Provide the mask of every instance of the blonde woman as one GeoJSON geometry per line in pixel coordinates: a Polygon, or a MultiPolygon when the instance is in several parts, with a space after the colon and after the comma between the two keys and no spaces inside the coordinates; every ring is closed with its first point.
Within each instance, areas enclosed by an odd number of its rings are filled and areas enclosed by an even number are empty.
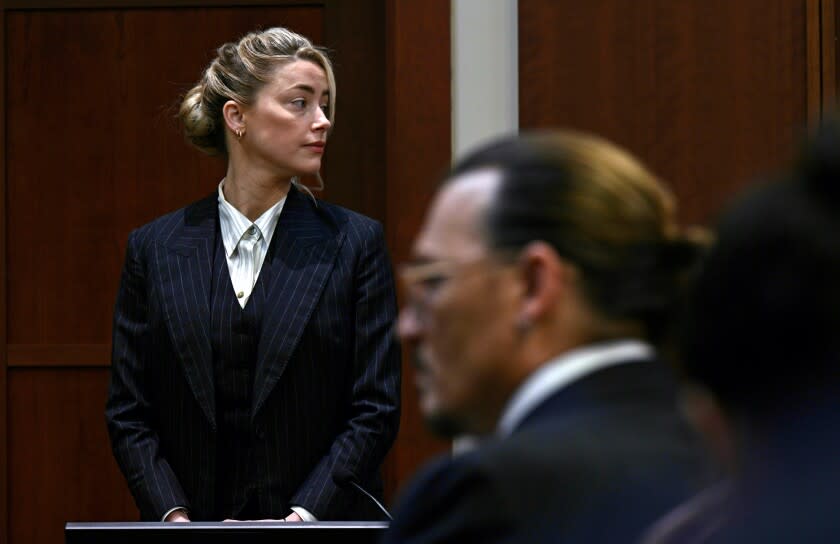
{"type": "Polygon", "coordinates": [[[284,28],[272,28],[221,46],[199,83],[185,95],[179,112],[187,139],[202,151],[227,157],[227,173],[211,196],[141,227],[131,233],[114,317],[112,379],[106,414],[114,453],[144,519],[172,521],[240,519],[330,520],[379,518],[355,491],[339,489],[331,476],[337,471],[349,473],[374,493],[380,490],[379,467],[396,434],[399,416],[400,355],[390,330],[396,313],[393,280],[380,224],[349,210],[315,200],[297,181],[299,175],[318,175],[334,116],[336,88],[330,60],[307,39],[284,28]]]}

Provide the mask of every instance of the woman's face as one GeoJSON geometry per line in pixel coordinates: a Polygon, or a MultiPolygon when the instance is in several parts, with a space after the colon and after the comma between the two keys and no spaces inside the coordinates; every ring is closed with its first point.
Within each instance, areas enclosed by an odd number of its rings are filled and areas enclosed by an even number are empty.
{"type": "Polygon", "coordinates": [[[329,88],[324,70],[315,63],[304,60],[297,60],[277,68],[272,78],[258,92],[252,105],[242,108],[245,131],[240,142],[248,160],[258,166],[285,177],[317,173],[320,168],[330,124],[326,112],[329,101],[329,88]]]}

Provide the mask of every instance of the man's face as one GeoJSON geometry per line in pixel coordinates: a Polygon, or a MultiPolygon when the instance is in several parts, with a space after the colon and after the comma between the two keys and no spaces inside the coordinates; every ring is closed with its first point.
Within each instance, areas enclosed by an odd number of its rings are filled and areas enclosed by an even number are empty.
{"type": "Polygon", "coordinates": [[[513,266],[500,262],[487,249],[481,222],[500,182],[500,173],[486,169],[464,174],[454,179],[438,193],[414,246],[412,263],[402,269],[407,301],[399,316],[399,335],[414,359],[421,411],[434,430],[445,435],[491,432],[513,386],[510,377],[511,356],[517,340],[514,327],[518,282],[514,281],[513,266]]]}

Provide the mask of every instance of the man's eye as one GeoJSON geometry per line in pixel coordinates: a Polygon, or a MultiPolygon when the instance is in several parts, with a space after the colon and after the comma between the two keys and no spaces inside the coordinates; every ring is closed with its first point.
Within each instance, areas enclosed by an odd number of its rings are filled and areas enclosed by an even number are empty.
{"type": "Polygon", "coordinates": [[[419,282],[423,289],[428,292],[432,292],[440,288],[444,284],[448,277],[442,274],[438,274],[427,277],[423,279],[419,282]]]}

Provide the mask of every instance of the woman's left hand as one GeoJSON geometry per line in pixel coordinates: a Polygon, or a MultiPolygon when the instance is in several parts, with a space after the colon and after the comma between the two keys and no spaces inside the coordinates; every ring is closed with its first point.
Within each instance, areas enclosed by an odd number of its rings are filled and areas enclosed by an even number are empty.
{"type": "Polygon", "coordinates": [[[295,512],[293,512],[287,516],[284,520],[284,521],[289,522],[300,522],[304,521],[301,517],[300,515],[295,512]]]}

